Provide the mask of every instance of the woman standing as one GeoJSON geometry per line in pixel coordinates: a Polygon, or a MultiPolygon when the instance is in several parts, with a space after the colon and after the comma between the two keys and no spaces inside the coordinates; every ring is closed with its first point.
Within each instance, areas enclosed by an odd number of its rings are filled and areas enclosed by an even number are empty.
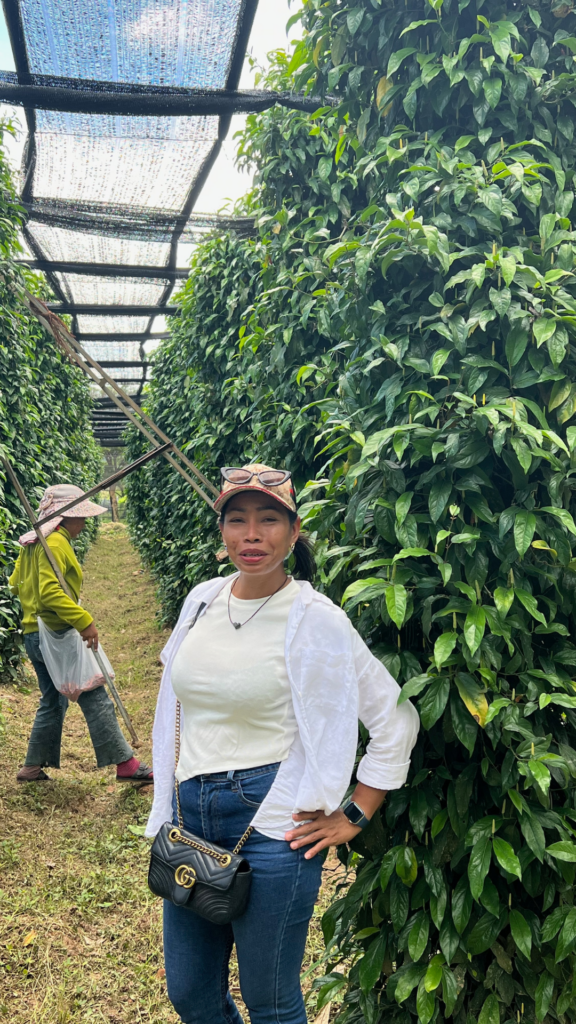
{"type": "MultiPolygon", "coordinates": [[[[49,777],[43,770],[44,766],[59,768],[63,724],[69,701],[56,689],[45,664],[40,648],[37,615],[53,631],[63,631],[76,628],[89,648],[98,648],[98,631],[91,615],[78,604],[83,575],[71,543],[83,530],[87,518],[102,514],[107,509],[85,499],[73,508],[74,516],[55,517],[41,529],[75,601],[64,592],[34,530],[18,538],[22,548],[9,581],[12,592],[19,597],[23,614],[22,625],[26,651],[37,675],[41,696],[29,741],[25,764],[16,777],[21,782],[48,781],[49,777]]],[[[116,764],[118,779],[124,781],[153,781],[152,770],[137,760],[119,728],[112,702],[103,686],[82,693],[77,701],[85,716],[99,767],[116,764]]],[[[74,485],[55,485],[46,489],[36,516],[41,518],[61,508],[84,492],[74,485]]]]}
{"type": "Polygon", "coordinates": [[[164,903],[164,950],[169,998],[185,1024],[242,1024],[228,987],[228,964],[232,946],[236,943],[242,996],[253,1024],[305,1024],[306,1017],[299,979],[308,926],[320,884],[323,850],[352,840],[378,811],[387,791],[404,785],[419,725],[416,711],[407,701],[398,708],[399,687],[363,642],[342,610],[310,586],[314,565],[310,547],[302,537],[289,473],[256,464],[237,469],[223,469],[223,489],[215,504],[225,548],[238,573],[195,586],[185,603],[176,627],[162,655],[165,666],[153,730],[155,798],[146,833],[153,836],[167,819],[177,821],[174,794],[174,724],[177,699],[183,714],[180,754],[176,771],[185,830],[232,850],[251,822],[255,826],[242,851],[253,871],[248,910],[229,925],[215,925],[184,908],[164,903]],[[350,799],[342,806],[356,759],[358,717],[370,732],[369,746],[357,770],[358,781],[350,799]],[[283,564],[293,550],[298,581],[287,575],[283,564]]]}

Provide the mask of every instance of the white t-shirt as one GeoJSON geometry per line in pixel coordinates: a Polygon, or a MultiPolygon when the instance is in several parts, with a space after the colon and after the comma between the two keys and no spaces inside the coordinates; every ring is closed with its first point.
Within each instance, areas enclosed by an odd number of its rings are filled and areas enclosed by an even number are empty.
{"type": "Polygon", "coordinates": [[[299,586],[292,580],[263,607],[263,600],[240,600],[231,595],[230,614],[233,622],[247,623],[239,629],[233,628],[228,615],[228,601],[231,583],[227,584],[184,639],[175,657],[171,677],[173,689],[182,707],[181,749],[175,777],[181,782],[200,774],[252,768],[285,760],[293,743],[297,728],[285,658],[285,637],[288,615],[299,586]],[[258,608],[262,609],[250,622],[246,621],[258,608]]]}

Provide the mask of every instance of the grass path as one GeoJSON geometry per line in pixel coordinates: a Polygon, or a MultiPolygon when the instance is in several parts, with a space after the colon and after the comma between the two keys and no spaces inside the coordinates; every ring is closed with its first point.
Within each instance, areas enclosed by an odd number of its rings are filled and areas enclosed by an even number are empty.
{"type": "MultiPolygon", "coordinates": [[[[61,771],[49,770],[53,781],[43,784],[17,785],[15,775],[24,758],[27,739],[39,697],[34,673],[27,670],[21,686],[0,686],[0,700],[7,730],[0,740],[0,1018],[15,1024],[178,1024],[166,995],[161,942],[161,907],[145,886],[149,845],[137,835],[147,817],[151,800],[151,786],[140,790],[116,784],[114,768],[97,769],[83,716],[77,705],[71,704],[65,723],[61,771]]],[[[156,627],[154,589],[129,542],[125,528],[105,524],[86,561],[82,602],[96,617],[102,643],[116,671],[117,685],[143,742],[138,755],[150,763],[150,734],[161,669],[157,657],[168,636],[156,627]]],[[[305,967],[322,951],[319,906],[311,930],[305,967]]],[[[329,882],[322,895],[321,907],[328,903],[333,888],[329,882]]]]}

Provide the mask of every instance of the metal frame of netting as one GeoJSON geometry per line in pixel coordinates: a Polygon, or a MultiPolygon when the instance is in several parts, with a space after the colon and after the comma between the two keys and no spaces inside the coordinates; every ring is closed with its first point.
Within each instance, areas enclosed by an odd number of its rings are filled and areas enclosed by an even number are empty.
{"type": "MultiPolygon", "coordinates": [[[[32,266],[46,273],[57,300],[53,310],[72,314],[72,332],[104,360],[129,393],[139,398],[147,374],[146,343],[165,334],[164,316],[178,311],[169,301],[175,285],[186,273],[176,267],[179,242],[195,243],[217,229],[234,229],[247,236],[254,230],[249,218],[220,218],[193,215],[193,207],[225,140],[233,111],[264,109],[279,100],[287,106],[314,109],[315,100],[237,90],[258,0],[72,0],[2,0],[15,61],[16,73],[0,72],[0,100],[23,104],[28,134],[23,158],[21,199],[28,216],[23,232],[32,266]]],[[[119,437],[121,423],[102,402],[95,413],[96,436],[119,437]]]]}

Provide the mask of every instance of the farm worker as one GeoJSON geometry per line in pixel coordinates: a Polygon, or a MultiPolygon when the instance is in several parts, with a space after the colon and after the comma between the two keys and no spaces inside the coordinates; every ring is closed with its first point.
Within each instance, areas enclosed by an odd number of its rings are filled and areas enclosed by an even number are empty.
{"type": "Polygon", "coordinates": [[[254,829],[241,850],[253,872],[247,911],[227,925],[218,925],[195,914],[193,888],[189,907],[164,901],[164,949],[168,994],[181,1020],[189,1024],[242,1024],[228,987],[228,964],[232,947],[236,943],[242,997],[254,1024],[307,1024],[299,977],[307,933],[320,883],[323,858],[328,847],[352,841],[378,812],[387,792],[404,786],[419,725],[418,714],[408,700],[397,706],[400,689],[380,660],[371,653],[343,611],[311,586],[315,568],[311,547],[301,533],[290,472],[254,463],[240,468],[222,468],[222,490],[215,502],[222,539],[237,573],[198,584],[186,599],[174,632],[163,652],[164,669],[153,732],[155,797],[146,832],[153,837],[167,820],[177,826],[177,793],[186,831],[232,851],[251,823],[254,829]],[[358,717],[371,737],[347,801],[358,741],[358,717]],[[182,710],[180,753],[175,771],[175,702],[182,710]],[[293,576],[284,567],[293,552],[293,576]]]}
{"type": "MultiPolygon", "coordinates": [[[[86,499],[70,510],[71,516],[56,517],[40,528],[75,600],[65,594],[44,551],[33,530],[19,537],[21,549],[9,582],[12,592],[19,597],[23,614],[22,623],[26,652],[36,672],[41,695],[28,746],[24,767],[18,772],[17,779],[21,782],[44,781],[50,778],[43,770],[43,766],[60,768],[61,733],[69,700],[56,689],[44,662],[40,648],[37,615],[53,630],[59,632],[75,627],[89,648],[98,649],[98,631],[90,614],[77,603],[81,587],[83,574],[71,544],[85,526],[86,518],[102,514],[106,509],[86,499]]],[[[86,720],[96,755],[98,767],[117,764],[116,778],[123,781],[152,781],[152,771],[135,757],[119,727],[112,703],[103,685],[81,694],[78,701],[86,720]]],[[[44,492],[37,515],[41,518],[61,508],[84,492],[76,486],[63,484],[49,487],[44,492]]]]}

